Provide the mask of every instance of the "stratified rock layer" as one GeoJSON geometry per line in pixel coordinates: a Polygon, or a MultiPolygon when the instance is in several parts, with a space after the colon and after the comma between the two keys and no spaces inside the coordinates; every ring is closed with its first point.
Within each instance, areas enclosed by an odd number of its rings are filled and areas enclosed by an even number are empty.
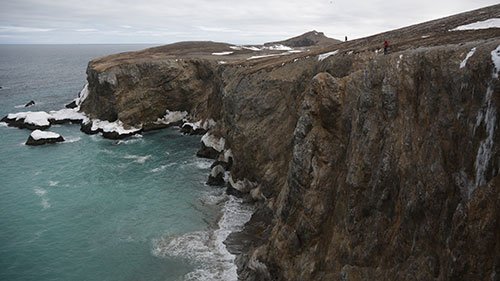
{"type": "MultiPolygon", "coordinates": [[[[242,232],[231,235],[228,239],[230,250],[239,255],[237,259],[241,280],[498,280],[500,258],[500,145],[498,107],[500,100],[499,65],[495,66],[493,58],[500,49],[500,29],[473,31],[449,31],[457,26],[500,16],[500,4],[480,10],[370,37],[329,46],[317,46],[295,53],[272,53],[266,57],[244,49],[225,57],[210,55],[233,50],[228,44],[205,42],[176,44],[135,53],[120,54],[90,62],[88,70],[89,96],[81,107],[91,118],[113,121],[118,119],[130,126],[152,122],[163,115],[166,110],[187,111],[194,120],[214,119],[218,124],[209,133],[225,139],[225,147],[232,150],[231,178],[249,183],[251,195],[260,201],[258,210],[242,232]],[[392,42],[388,56],[380,53],[384,38],[392,42]],[[465,60],[473,47],[476,52],[465,60]]],[[[210,158],[218,158],[222,152],[213,150],[210,158]]],[[[230,185],[229,191],[243,192],[230,185]]],[[[222,166],[213,175],[221,175],[222,166]]]]}

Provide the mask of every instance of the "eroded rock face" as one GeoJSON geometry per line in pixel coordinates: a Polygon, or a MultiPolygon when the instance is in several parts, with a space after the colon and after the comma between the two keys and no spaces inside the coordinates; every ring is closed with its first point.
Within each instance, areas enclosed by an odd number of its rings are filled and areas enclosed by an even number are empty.
{"type": "Polygon", "coordinates": [[[214,72],[216,63],[199,59],[184,60],[171,58],[173,59],[140,61],[136,63],[115,65],[115,62],[92,61],[89,65],[87,71],[89,86],[89,90],[92,94],[83,102],[81,109],[92,119],[107,120],[111,122],[119,120],[130,126],[147,125],[154,122],[165,114],[165,110],[176,111],[189,111],[192,116],[198,120],[208,116],[213,107],[218,107],[215,101],[217,97],[213,93],[218,91],[218,82],[214,72]]]}
{"type": "MultiPolygon", "coordinates": [[[[225,147],[232,150],[231,176],[234,180],[229,191],[239,196],[255,197],[260,207],[243,232],[230,236],[232,247],[237,248],[240,277],[244,280],[490,280],[499,277],[500,237],[500,151],[498,107],[500,103],[500,84],[491,54],[500,44],[496,31],[448,33],[450,23],[458,25],[466,18],[470,21],[474,17],[467,15],[407,28],[402,31],[352,41],[325,49],[313,49],[302,54],[250,60],[242,55],[222,65],[204,55],[194,55],[188,59],[148,59],[141,55],[135,60],[121,62],[113,58],[89,64],[89,88],[91,93],[82,108],[94,117],[112,121],[117,118],[131,126],[156,120],[166,109],[187,111],[200,119],[213,118],[218,124],[208,132],[225,140],[225,147]],[[371,44],[383,36],[392,37],[393,47],[389,55],[378,54],[371,44]],[[244,247],[234,247],[236,237],[245,237],[244,247]],[[246,182],[244,191],[235,187],[237,182],[246,182]],[[329,52],[333,54],[320,61],[317,56],[329,52]],[[476,52],[463,63],[466,56],[473,47],[476,52]],[[421,39],[433,32],[430,40],[421,39]]],[[[216,160],[222,152],[212,148],[208,156],[216,160]]],[[[215,166],[214,176],[222,175],[225,166],[215,166]]],[[[488,10],[475,16],[482,19],[493,12],[488,10]]],[[[499,5],[489,9],[500,11],[499,5]]]]}

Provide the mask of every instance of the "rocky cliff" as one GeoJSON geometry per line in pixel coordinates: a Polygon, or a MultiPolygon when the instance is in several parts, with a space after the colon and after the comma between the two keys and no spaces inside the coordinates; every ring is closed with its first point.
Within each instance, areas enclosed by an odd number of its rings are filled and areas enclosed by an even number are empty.
{"type": "Polygon", "coordinates": [[[120,120],[127,126],[148,128],[167,111],[188,111],[190,121],[214,119],[217,123],[208,132],[213,136],[225,138],[218,152],[232,157],[230,185],[242,193],[250,192],[260,206],[242,233],[233,234],[228,240],[231,250],[239,255],[238,262],[241,280],[498,280],[500,276],[500,140],[498,110],[500,103],[500,28],[451,31],[458,26],[500,17],[500,4],[475,11],[349,42],[292,49],[236,46],[210,42],[188,42],[97,59],[88,64],[89,95],[81,107],[91,118],[111,121],[120,120]],[[389,55],[380,54],[381,41],[391,40],[389,55]]]}

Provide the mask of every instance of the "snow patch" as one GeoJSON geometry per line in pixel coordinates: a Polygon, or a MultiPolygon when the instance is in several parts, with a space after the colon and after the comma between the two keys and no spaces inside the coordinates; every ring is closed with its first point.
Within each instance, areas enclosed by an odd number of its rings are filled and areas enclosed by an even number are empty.
{"type": "Polygon", "coordinates": [[[402,58],[403,60],[403,54],[401,54],[400,53],[399,58],[397,62],[397,65],[396,66],[398,70],[400,65],[402,58]]]}
{"type": "Polygon", "coordinates": [[[188,114],[186,111],[172,111],[166,110],[166,113],[164,117],[162,118],[158,118],[156,122],[154,123],[159,124],[166,124],[166,125],[180,121],[184,119],[188,114]]]}
{"type": "Polygon", "coordinates": [[[29,135],[35,140],[46,139],[56,139],[60,137],[60,135],[56,133],[47,131],[35,130],[29,135]]]}
{"type": "Polygon", "coordinates": [[[74,109],[62,109],[58,111],[50,111],[49,114],[50,115],[49,119],[53,119],[57,121],[68,120],[85,120],[88,118],[82,113],[81,113],[74,109]]]}
{"type": "Polygon", "coordinates": [[[235,53],[232,51],[227,51],[223,52],[215,52],[211,54],[213,55],[220,56],[229,55],[235,53]]]}
{"type": "Polygon", "coordinates": [[[475,166],[476,169],[475,184],[469,191],[469,198],[474,189],[487,183],[487,174],[488,168],[491,164],[491,159],[493,155],[494,137],[496,128],[497,112],[493,102],[493,89],[491,85],[487,90],[484,103],[477,116],[474,131],[483,123],[484,123],[487,136],[480,144],[476,157],[475,166]]]}
{"type": "Polygon", "coordinates": [[[492,61],[494,65],[494,68],[492,77],[496,79],[498,79],[500,70],[500,45],[498,45],[496,49],[491,52],[492,61]]]}
{"type": "Polygon", "coordinates": [[[202,122],[202,120],[192,123],[188,122],[184,123],[182,127],[189,125],[190,126],[195,130],[201,128],[205,130],[208,130],[216,125],[216,122],[212,119],[207,119],[202,122]]]}
{"type": "Polygon", "coordinates": [[[89,93],[88,86],[88,82],[80,92],[78,96],[75,100],[75,102],[77,106],[77,111],[79,110],[81,105],[85,100],[88,97],[89,93]]]}
{"type": "Polygon", "coordinates": [[[318,61],[322,61],[327,58],[338,53],[338,50],[335,50],[335,51],[324,53],[319,55],[318,57],[318,61]]]}
{"type": "Polygon", "coordinates": [[[86,121],[87,117],[83,114],[78,112],[74,109],[62,109],[58,111],[51,111],[48,113],[43,111],[33,112],[30,111],[26,112],[11,113],[7,115],[7,119],[19,121],[23,119],[25,124],[27,124],[44,127],[50,126],[50,120],[61,121],[65,120],[80,121],[86,121]]]}
{"type": "Polygon", "coordinates": [[[475,30],[476,30],[492,28],[500,28],[500,18],[491,18],[491,19],[480,21],[465,25],[462,25],[450,30],[451,31],[475,30]]]}
{"type": "Polygon", "coordinates": [[[465,67],[468,60],[475,52],[476,51],[476,47],[472,48],[466,56],[464,60],[460,63],[460,68],[464,68],[465,67]]]}
{"type": "Polygon", "coordinates": [[[142,129],[140,128],[131,127],[130,129],[125,129],[124,126],[123,122],[119,120],[113,122],[98,120],[100,119],[95,119],[93,120],[92,121],[92,125],[91,130],[94,131],[101,130],[104,132],[115,132],[121,135],[130,134],[132,134],[140,131],[142,129]]]}
{"type": "Polygon", "coordinates": [[[225,139],[221,137],[222,138],[218,138],[214,136],[209,133],[206,133],[202,138],[201,140],[206,147],[211,147],[216,150],[216,151],[221,152],[224,150],[225,143],[225,139]]]}
{"type": "Polygon", "coordinates": [[[256,59],[269,57],[280,56],[280,54],[270,54],[268,55],[264,55],[252,56],[248,58],[247,59],[247,60],[251,60],[256,59]]]}
{"type": "Polygon", "coordinates": [[[280,44],[275,44],[277,45],[273,45],[265,47],[264,48],[269,50],[286,51],[292,51],[293,49],[293,48],[280,44]]]}

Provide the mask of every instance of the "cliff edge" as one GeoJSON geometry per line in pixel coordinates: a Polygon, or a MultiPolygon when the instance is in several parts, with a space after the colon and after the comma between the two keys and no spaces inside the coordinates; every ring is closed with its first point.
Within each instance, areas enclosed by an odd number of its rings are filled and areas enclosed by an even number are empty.
{"type": "Polygon", "coordinates": [[[155,128],[155,122],[168,111],[187,111],[187,121],[205,123],[212,120],[208,135],[221,141],[216,145],[219,160],[231,159],[229,185],[241,194],[249,193],[259,208],[242,232],[233,234],[226,240],[232,252],[237,254],[241,280],[498,280],[500,273],[500,141],[498,110],[500,103],[500,28],[470,29],[488,20],[500,18],[500,4],[474,11],[348,42],[333,42],[305,47],[284,45],[286,41],[260,46],[241,46],[211,42],[184,42],[140,51],[109,56],[91,61],[87,70],[89,95],[80,108],[91,118],[113,121],[119,120],[129,127],[155,128]],[[389,54],[383,55],[382,44],[386,40],[390,40],[389,54]]]}

